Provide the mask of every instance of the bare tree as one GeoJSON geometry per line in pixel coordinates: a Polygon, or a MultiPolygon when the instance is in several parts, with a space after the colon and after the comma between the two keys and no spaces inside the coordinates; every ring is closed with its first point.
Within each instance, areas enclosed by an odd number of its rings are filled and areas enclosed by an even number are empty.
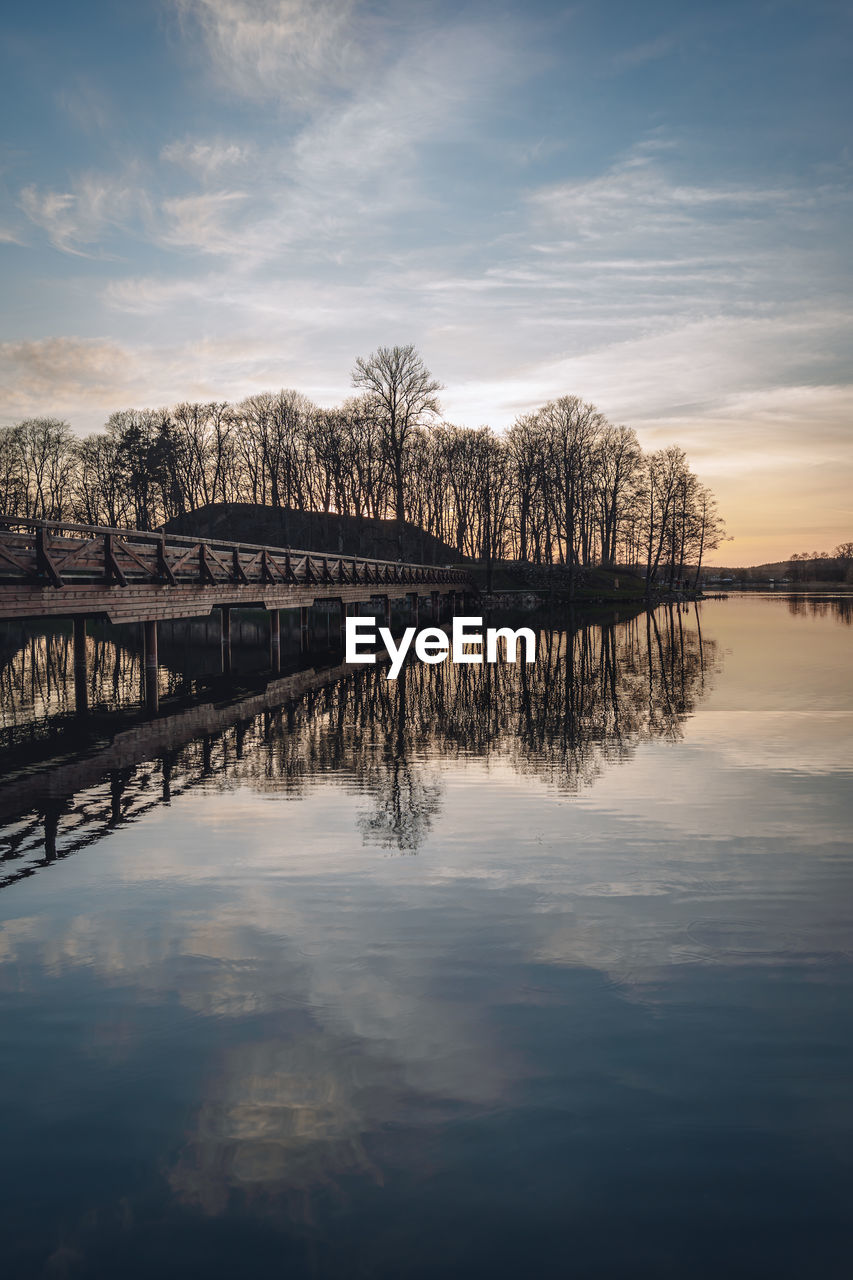
{"type": "Polygon", "coordinates": [[[551,477],[552,510],[558,538],[559,552],[569,571],[569,590],[571,595],[575,584],[575,566],[588,557],[589,540],[586,528],[588,518],[593,466],[600,435],[605,425],[603,415],[593,406],[573,396],[566,396],[545,406],[540,412],[546,438],[551,477]]]}
{"type": "Polygon", "coordinates": [[[116,528],[125,525],[131,517],[128,501],[127,487],[119,470],[116,438],[104,433],[93,433],[79,442],[77,453],[77,477],[75,487],[74,514],[84,522],[116,528]]]}
{"type": "Polygon", "coordinates": [[[113,413],[108,420],[106,431],[114,443],[116,471],[121,478],[124,489],[128,516],[133,526],[140,529],[155,528],[164,516],[164,496],[174,490],[183,477],[181,467],[168,454],[164,441],[168,441],[169,414],[165,411],[131,409],[113,413]],[[163,474],[170,466],[172,471],[168,486],[163,474]]]}
{"type": "Polygon", "coordinates": [[[23,469],[20,444],[20,435],[18,427],[0,428],[0,510],[5,514],[25,515],[27,506],[26,477],[23,469]]]}
{"type": "Polygon", "coordinates": [[[696,557],[696,568],[694,580],[694,590],[698,585],[705,551],[716,550],[725,535],[725,525],[718,512],[714,495],[705,485],[697,484],[695,489],[694,502],[692,542],[692,550],[696,557]]]}
{"type": "Polygon", "coordinates": [[[677,445],[653,452],[644,459],[644,490],[645,494],[644,529],[646,556],[646,591],[650,591],[672,527],[671,519],[679,487],[682,481],[686,467],[686,459],[683,451],[677,445]]]}
{"type": "Polygon", "coordinates": [[[359,357],[352,372],[352,384],[362,390],[376,413],[383,430],[394,476],[395,512],[398,522],[398,537],[401,559],[403,526],[406,512],[404,477],[406,448],[411,432],[431,419],[440,412],[437,394],[443,387],[433,377],[413,345],[379,348],[366,359],[359,357]]]}
{"type": "Polygon", "coordinates": [[[385,437],[380,418],[369,396],[352,397],[343,403],[342,411],[346,416],[352,447],[352,482],[354,493],[354,507],[357,513],[379,518],[387,514],[391,482],[390,460],[385,445],[385,437]]]}
{"type": "Polygon", "coordinates": [[[624,426],[615,427],[607,424],[602,433],[596,461],[596,495],[600,528],[600,558],[603,565],[614,564],[621,526],[626,517],[640,464],[641,453],[635,431],[624,426]]]}
{"type": "Polygon", "coordinates": [[[62,520],[71,512],[76,454],[76,442],[67,423],[56,418],[33,418],[22,422],[12,429],[13,449],[18,471],[16,482],[18,500],[23,506],[22,514],[32,518],[62,520]]]}
{"type": "Polygon", "coordinates": [[[535,517],[534,510],[537,494],[542,492],[536,482],[541,463],[542,439],[540,419],[537,414],[528,414],[517,419],[506,435],[505,440],[511,461],[512,481],[515,493],[515,510],[518,558],[523,561],[528,560],[530,553],[531,532],[535,517]]]}

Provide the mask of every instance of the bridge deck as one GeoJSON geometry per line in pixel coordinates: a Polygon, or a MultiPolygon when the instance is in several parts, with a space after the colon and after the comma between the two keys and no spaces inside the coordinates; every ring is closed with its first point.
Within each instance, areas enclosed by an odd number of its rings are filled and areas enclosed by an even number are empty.
{"type": "Polygon", "coordinates": [[[396,598],[435,591],[446,594],[471,588],[466,571],[445,566],[413,564],[141,531],[0,517],[0,618],[104,616],[113,622],[152,621],[209,614],[215,606],[276,609],[305,607],[325,598],[351,604],[373,596],[396,598]]]}

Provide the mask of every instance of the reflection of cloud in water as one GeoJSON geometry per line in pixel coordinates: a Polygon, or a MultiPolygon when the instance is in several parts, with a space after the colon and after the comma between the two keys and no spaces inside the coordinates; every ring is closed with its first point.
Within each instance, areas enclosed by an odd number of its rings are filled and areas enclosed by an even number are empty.
{"type": "MultiPolygon", "coordinates": [[[[388,1091],[394,1076],[382,1062],[370,1062],[366,1079],[360,1079],[362,1060],[355,1055],[342,1057],[340,1044],[316,1029],[303,1029],[284,1041],[256,1042],[229,1049],[211,1082],[189,1137],[168,1177],[175,1194],[213,1214],[224,1210],[233,1190],[253,1199],[258,1192],[276,1197],[275,1212],[281,1212],[280,1194],[310,1192],[349,1173],[360,1172],[381,1181],[379,1170],[372,1167],[361,1140],[364,1130],[379,1121],[364,1114],[363,1091],[382,1088],[382,1114],[387,1115],[388,1091]]],[[[298,1216],[298,1205],[291,1205],[291,1216],[298,1216]]]]}

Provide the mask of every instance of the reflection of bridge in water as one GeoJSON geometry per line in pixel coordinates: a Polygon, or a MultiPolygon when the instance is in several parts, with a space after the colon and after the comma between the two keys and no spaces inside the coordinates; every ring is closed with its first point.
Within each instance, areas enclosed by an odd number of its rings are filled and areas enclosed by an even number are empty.
{"type": "Polygon", "coordinates": [[[457,595],[472,589],[467,571],[446,566],[416,564],[138,531],[0,517],[0,619],[73,619],[76,706],[81,713],[86,707],[87,669],[86,618],[104,618],[114,623],[141,623],[144,629],[145,697],[151,711],[158,709],[158,622],[218,613],[222,669],[227,673],[231,665],[231,609],[264,609],[268,619],[271,669],[280,669],[282,610],[299,610],[301,650],[310,649],[309,610],[319,603],[337,606],[341,631],[347,615],[369,601],[383,609],[387,626],[392,624],[392,602],[405,602],[411,620],[417,626],[421,598],[429,597],[433,620],[439,617],[443,599],[454,611],[457,595]]]}
{"type": "MultiPolygon", "coordinates": [[[[657,737],[675,739],[702,694],[716,663],[714,642],[703,640],[698,612],[664,607],[625,622],[540,632],[536,664],[405,666],[397,682],[386,681],[380,668],[352,668],[338,662],[260,681],[255,689],[238,691],[222,682],[212,691],[157,717],[109,724],[79,752],[67,740],[62,758],[44,758],[0,783],[0,851],[6,884],[81,849],[154,808],[198,787],[247,787],[261,793],[295,797],[333,776],[369,799],[360,823],[366,842],[409,852],[419,848],[440,808],[442,760],[464,757],[498,761],[571,794],[591,784],[602,770],[630,757],[639,743],[657,737]]],[[[126,663],[126,654],[113,645],[115,664],[126,663]]]]}

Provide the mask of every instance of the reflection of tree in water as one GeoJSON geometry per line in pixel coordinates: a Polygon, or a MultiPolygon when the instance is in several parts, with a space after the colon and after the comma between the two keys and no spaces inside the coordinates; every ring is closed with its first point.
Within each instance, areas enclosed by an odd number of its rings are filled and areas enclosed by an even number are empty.
{"type": "MultiPolygon", "coordinates": [[[[57,726],[53,722],[73,716],[75,709],[71,623],[36,624],[24,621],[0,623],[0,745],[10,746],[25,739],[43,738],[57,726]]],[[[144,699],[144,653],[141,625],[90,621],[86,638],[86,691],[88,708],[94,712],[115,711],[144,699]]],[[[210,618],[160,622],[159,694],[161,698],[191,693],[197,676],[218,673],[222,656],[218,615],[210,618]]],[[[258,669],[268,654],[268,633],[265,623],[243,615],[231,623],[234,647],[244,644],[240,662],[249,669],[258,669]]]]}
{"type": "Polygon", "coordinates": [[[388,733],[383,752],[383,768],[379,771],[370,788],[373,799],[373,808],[359,820],[359,825],[366,843],[413,852],[418,848],[431,827],[432,819],[439,810],[441,790],[438,780],[428,774],[424,766],[413,762],[408,740],[408,684],[412,675],[411,667],[401,669],[394,692],[396,704],[396,731],[388,733]]]}
{"type": "Polygon", "coordinates": [[[607,762],[626,758],[640,741],[655,737],[678,738],[684,720],[703,691],[714,645],[702,640],[698,619],[686,626],[681,611],[671,607],[622,624],[585,626],[573,631],[542,631],[535,665],[443,667],[438,680],[430,680],[422,667],[412,671],[422,690],[419,725],[413,726],[413,734],[431,734],[441,742],[442,750],[508,759],[519,772],[544,778],[566,792],[577,792],[597,775],[607,762]]]}
{"type": "Polygon", "coordinates": [[[832,597],[812,597],[800,595],[790,595],[785,597],[790,613],[795,616],[808,616],[831,617],[840,622],[847,625],[853,625],[853,595],[840,595],[832,597]]]}
{"type": "MultiPolygon", "coordinates": [[[[72,714],[74,709],[73,661],[70,628],[47,628],[35,630],[25,624],[5,624],[0,641],[0,725],[6,738],[16,737],[20,731],[55,717],[72,714]]],[[[119,636],[102,637],[89,635],[87,639],[87,689],[90,705],[96,708],[114,708],[141,697],[143,673],[141,644],[133,648],[133,637],[119,636]]]]}
{"type": "Polygon", "coordinates": [[[308,701],[291,734],[275,735],[267,750],[252,754],[231,774],[265,790],[297,790],[308,780],[327,773],[347,773],[374,802],[359,824],[368,842],[412,850],[422,842],[438,809],[439,785],[429,762],[466,756],[506,760],[519,772],[544,778],[570,794],[589,784],[607,763],[626,759],[640,742],[657,736],[675,740],[703,690],[716,646],[702,638],[697,616],[669,607],[625,623],[541,632],[535,664],[407,665],[396,682],[387,680],[381,668],[364,668],[308,701]]]}
{"type": "Polygon", "coordinates": [[[440,806],[439,762],[467,757],[504,762],[520,773],[542,779],[570,795],[589,785],[608,764],[626,760],[641,742],[660,737],[674,741],[701,695],[716,661],[714,642],[703,639],[698,611],[687,614],[676,607],[665,607],[627,622],[540,632],[536,663],[529,665],[408,665],[397,681],[389,681],[382,666],[358,668],[280,707],[253,715],[216,733],[205,733],[145,764],[117,767],[104,782],[79,789],[70,801],[54,804],[43,820],[29,818],[6,828],[3,859],[16,861],[44,844],[47,858],[73,852],[148,809],[199,786],[240,787],[296,799],[331,776],[370,800],[358,823],[366,843],[413,852],[424,842],[440,806]]]}

